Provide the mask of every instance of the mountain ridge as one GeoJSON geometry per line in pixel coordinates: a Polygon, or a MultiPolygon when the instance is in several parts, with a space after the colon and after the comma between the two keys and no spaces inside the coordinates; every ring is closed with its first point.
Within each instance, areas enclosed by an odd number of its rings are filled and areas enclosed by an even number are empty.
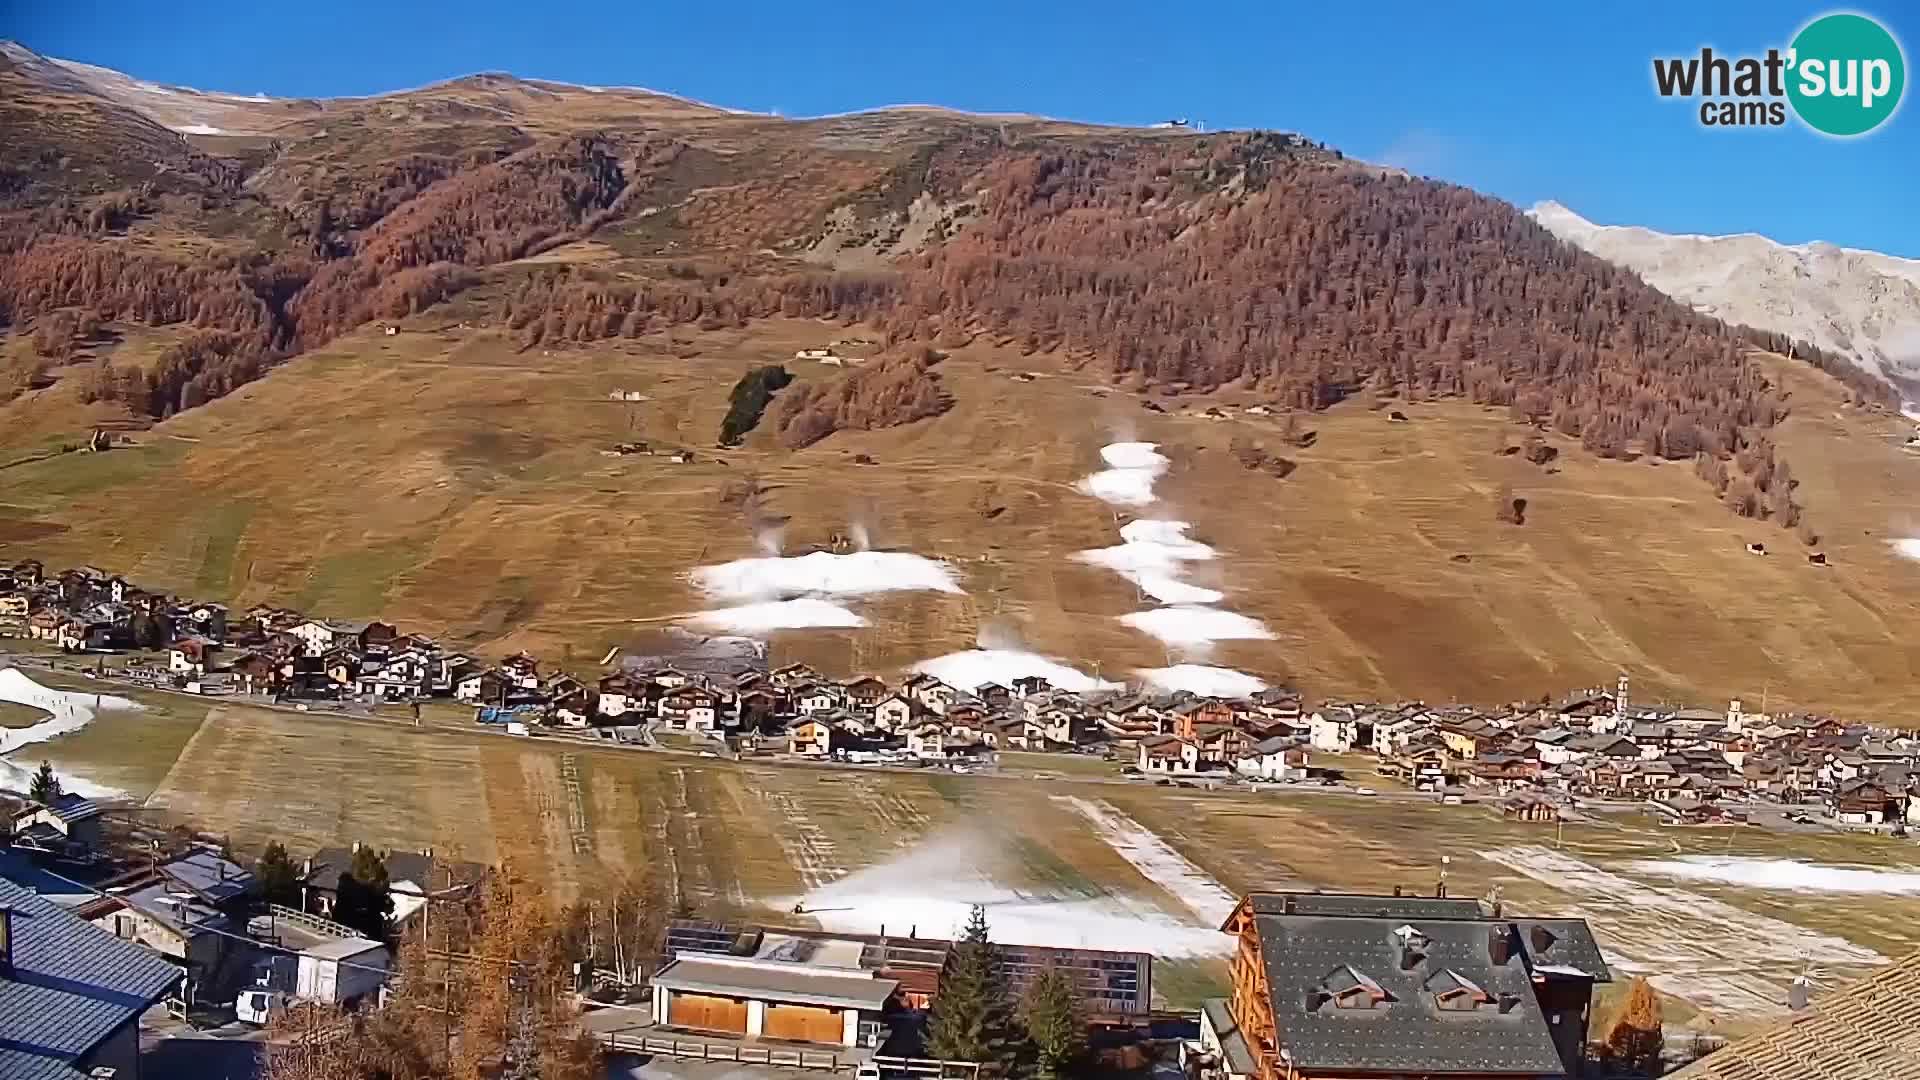
{"type": "Polygon", "coordinates": [[[1528,216],[1561,238],[1635,272],[1660,291],[1726,321],[1786,335],[1850,357],[1861,369],[1880,377],[1910,382],[1920,378],[1920,260],[1817,241],[1790,246],[1757,233],[1718,235],[1664,233],[1637,225],[1599,225],[1550,199],[1528,209],[1528,216]]]}

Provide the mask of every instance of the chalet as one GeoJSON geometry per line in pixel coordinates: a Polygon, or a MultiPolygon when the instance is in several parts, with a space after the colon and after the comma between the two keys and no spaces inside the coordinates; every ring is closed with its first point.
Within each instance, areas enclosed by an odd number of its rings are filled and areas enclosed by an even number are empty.
{"type": "Polygon", "coordinates": [[[973,696],[978,699],[991,710],[1006,710],[1012,705],[1013,697],[1011,689],[998,683],[990,682],[981,684],[973,689],[973,696]]]}
{"type": "Polygon", "coordinates": [[[1535,792],[1522,792],[1507,799],[1501,805],[1502,816],[1507,819],[1525,822],[1550,822],[1560,820],[1563,815],[1559,804],[1546,796],[1535,792]]]}
{"type": "Polygon", "coordinates": [[[62,614],[51,608],[43,608],[32,613],[27,620],[28,637],[35,640],[59,641],[60,629],[66,619],[62,614]]]}
{"type": "Polygon", "coordinates": [[[1536,733],[1532,740],[1534,751],[1543,765],[1552,766],[1562,765],[1585,757],[1585,753],[1576,749],[1573,744],[1577,737],[1575,732],[1565,727],[1555,726],[1536,733]]]}
{"type": "Polygon", "coordinates": [[[911,676],[903,685],[903,693],[912,701],[928,712],[941,716],[958,695],[958,691],[933,676],[921,673],[911,676]]]}
{"type": "Polygon", "coordinates": [[[259,652],[248,650],[238,654],[225,664],[224,671],[232,677],[238,685],[236,689],[243,693],[266,693],[277,684],[277,667],[274,662],[259,652]]]}
{"type": "Polygon", "coordinates": [[[906,735],[906,749],[909,754],[922,760],[937,759],[944,757],[949,734],[945,726],[939,723],[929,721],[912,728],[906,735]]]}
{"type": "Polygon", "coordinates": [[[31,607],[31,599],[23,594],[0,595],[0,619],[18,620],[24,621],[30,613],[31,607]]]}
{"type": "Polygon", "coordinates": [[[791,708],[790,701],[783,691],[777,690],[769,683],[755,685],[740,692],[736,699],[736,710],[741,728],[751,731],[765,731],[780,717],[789,715],[791,708]]]}
{"type": "Polygon", "coordinates": [[[602,676],[595,685],[595,715],[606,718],[617,718],[644,709],[645,687],[624,672],[602,676]]]}
{"type": "Polygon", "coordinates": [[[886,683],[882,680],[872,676],[862,676],[850,680],[840,686],[841,695],[849,707],[869,711],[887,697],[890,691],[886,683]]]}
{"type": "Polygon", "coordinates": [[[793,720],[787,727],[788,752],[796,756],[811,758],[825,758],[830,756],[834,746],[835,727],[822,717],[809,716],[793,720]]]}
{"type": "Polygon", "coordinates": [[[830,683],[818,683],[807,685],[794,685],[790,691],[795,707],[801,714],[826,711],[842,707],[846,700],[842,688],[830,683]]]}
{"type": "Polygon", "coordinates": [[[509,685],[507,677],[498,669],[488,668],[474,668],[463,673],[454,681],[453,695],[456,700],[469,704],[501,703],[509,685]]]}
{"type": "Polygon", "coordinates": [[[30,589],[40,586],[44,580],[44,566],[39,560],[25,559],[12,565],[12,577],[17,587],[30,589]]]}
{"type": "Polygon", "coordinates": [[[955,701],[947,710],[943,718],[951,730],[976,728],[984,722],[989,711],[981,702],[971,698],[963,698],[955,701]]]}
{"type": "Polygon", "coordinates": [[[1052,683],[1044,677],[1035,675],[1029,675],[1017,678],[1011,681],[1010,688],[1014,697],[1023,698],[1034,695],[1044,693],[1052,689],[1052,683]]]}
{"type": "Polygon", "coordinates": [[[1149,775],[1195,775],[1208,769],[1210,765],[1202,759],[1200,747],[1195,743],[1172,736],[1158,736],[1140,741],[1137,752],[1136,766],[1141,773],[1149,775]]]}
{"type": "Polygon", "coordinates": [[[1172,734],[1179,738],[1194,739],[1197,731],[1202,725],[1232,725],[1235,720],[1235,712],[1231,705],[1216,698],[1203,698],[1181,704],[1174,709],[1172,723],[1172,734]]]}
{"type": "Polygon", "coordinates": [[[1398,754],[1382,763],[1379,769],[1382,773],[1404,780],[1419,790],[1430,791],[1444,787],[1460,774],[1459,766],[1445,745],[1434,740],[1411,743],[1398,754]]]}
{"type": "Polygon", "coordinates": [[[309,656],[323,656],[336,647],[351,646],[358,648],[360,635],[366,630],[367,624],[315,619],[310,619],[289,628],[288,633],[302,642],[309,656]]]}
{"type": "MultiPolygon", "coordinates": [[[[387,870],[394,903],[390,924],[400,927],[426,907],[429,900],[458,899],[471,896],[491,870],[483,865],[447,859],[429,849],[419,851],[396,849],[379,853],[387,870]]],[[[350,876],[353,860],[361,845],[357,841],[350,847],[326,847],[318,850],[302,863],[302,910],[330,919],[336,909],[341,878],[350,876]]]]}
{"type": "Polygon", "coordinates": [[[1602,758],[1617,761],[1629,761],[1641,758],[1641,749],[1630,737],[1614,734],[1590,734],[1572,739],[1566,744],[1570,753],[1580,755],[1576,760],[1591,758],[1602,758]]]}
{"type": "Polygon", "coordinates": [[[214,666],[222,647],[216,643],[203,638],[193,637],[176,642],[169,652],[169,671],[181,675],[204,675],[214,666]]]}
{"type": "Polygon", "coordinates": [[[794,663],[773,670],[769,677],[774,686],[783,689],[799,684],[813,684],[823,681],[823,676],[817,671],[804,663],[794,663]]]}
{"type": "Polygon", "coordinates": [[[1224,1003],[1225,1024],[1239,1040],[1239,1046],[1207,1046],[1207,1051],[1243,1060],[1252,1080],[1327,1080],[1406,1076],[1429,1080],[1578,1077],[1582,1073],[1593,987],[1612,978],[1585,921],[1513,919],[1469,899],[1293,893],[1245,896],[1223,928],[1239,942],[1231,966],[1233,996],[1224,1003]]]}
{"type": "Polygon", "coordinates": [[[518,688],[531,690],[539,688],[539,661],[523,651],[503,660],[499,669],[511,685],[518,688]]]}
{"type": "Polygon", "coordinates": [[[1410,742],[1431,731],[1429,725],[1415,718],[1406,716],[1397,716],[1383,719],[1373,726],[1370,747],[1376,755],[1384,757],[1400,753],[1410,742]]]}
{"type": "Polygon", "coordinates": [[[911,725],[915,712],[913,704],[908,698],[898,693],[887,695],[874,705],[873,712],[876,725],[882,730],[892,732],[904,731],[911,725]]]}
{"type": "Polygon", "coordinates": [[[1314,713],[1310,719],[1309,740],[1314,749],[1332,753],[1346,752],[1359,743],[1359,724],[1357,710],[1344,706],[1328,706],[1314,713]]]}
{"type": "Polygon", "coordinates": [[[1252,778],[1271,780],[1296,779],[1303,775],[1309,759],[1309,750],[1297,739],[1285,735],[1264,739],[1243,750],[1236,762],[1236,770],[1242,775],[1252,778]]]}
{"type": "Polygon", "coordinates": [[[64,793],[45,804],[31,803],[13,820],[13,843],[17,846],[69,857],[84,858],[99,850],[102,838],[102,822],[100,808],[91,801],[73,793],[64,793]]]}
{"type": "Polygon", "coordinates": [[[1190,742],[1197,747],[1201,761],[1209,765],[1224,767],[1232,766],[1251,748],[1253,741],[1247,734],[1228,724],[1213,723],[1196,727],[1190,742]]]}
{"type": "Polygon", "coordinates": [[[1850,782],[1837,788],[1827,800],[1827,813],[1843,824],[1877,826],[1900,821],[1906,802],[1904,793],[1895,793],[1875,780],[1863,779],[1850,782]]]}

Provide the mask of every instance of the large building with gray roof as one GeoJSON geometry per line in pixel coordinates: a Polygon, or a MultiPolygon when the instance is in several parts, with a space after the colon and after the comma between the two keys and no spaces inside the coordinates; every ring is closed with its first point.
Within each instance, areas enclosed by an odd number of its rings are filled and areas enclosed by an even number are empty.
{"type": "Polygon", "coordinates": [[[0,877],[0,1080],[84,1080],[104,1068],[117,1080],[137,1080],[139,1073],[139,1017],[162,998],[181,980],[181,970],[148,948],[118,939],[19,884],[0,877]]]}
{"type": "Polygon", "coordinates": [[[1582,1074],[1593,986],[1612,978],[1589,929],[1579,919],[1516,919],[1469,898],[1273,893],[1246,896],[1224,928],[1238,938],[1231,999],[1213,1006],[1202,1032],[1212,1034],[1212,1058],[1218,1075],[1246,1080],[1315,1080],[1391,1076],[1460,1080],[1576,1078],[1582,1074]]]}

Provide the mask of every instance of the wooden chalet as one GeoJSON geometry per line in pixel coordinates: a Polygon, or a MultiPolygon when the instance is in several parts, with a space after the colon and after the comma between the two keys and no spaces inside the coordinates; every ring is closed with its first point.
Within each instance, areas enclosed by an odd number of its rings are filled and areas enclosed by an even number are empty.
{"type": "Polygon", "coordinates": [[[1506,1080],[1580,1077],[1594,985],[1612,977],[1584,920],[1512,918],[1463,898],[1258,892],[1243,898],[1222,929],[1238,939],[1225,1015],[1202,1032],[1228,1030],[1237,1044],[1206,1048],[1223,1061],[1246,1061],[1252,1080],[1355,1080],[1385,1077],[1419,1077],[1425,1080],[1506,1080]]]}

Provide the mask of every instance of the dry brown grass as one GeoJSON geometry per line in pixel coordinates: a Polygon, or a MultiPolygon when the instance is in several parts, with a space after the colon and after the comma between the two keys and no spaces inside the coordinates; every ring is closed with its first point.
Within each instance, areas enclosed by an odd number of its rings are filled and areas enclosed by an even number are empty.
{"type": "MultiPolygon", "coordinates": [[[[336,616],[383,616],[489,652],[525,648],[580,668],[613,646],[644,646],[653,629],[703,605],[684,577],[689,568],[754,552],[746,516],[722,494],[750,478],[764,486],[763,513],[786,518],[789,550],[824,541],[861,519],[879,544],[954,559],[967,596],[900,595],[864,605],[871,629],[781,635],[774,654],[843,671],[885,671],[971,644],[984,621],[1005,621],[1041,651],[1099,664],[1109,674],[1166,662],[1165,651],[1113,618],[1137,606],[1130,586],[1067,556],[1116,541],[1113,514],[1071,487],[1116,435],[1160,440],[1177,462],[1161,491],[1223,557],[1210,567],[1235,610],[1263,618],[1280,639],[1221,648],[1218,661],[1298,683],[1316,693],[1496,701],[1609,682],[1625,669],[1643,695],[1808,705],[1897,723],[1915,666],[1913,582],[1920,570],[1887,550],[1909,462],[1882,436],[1893,424],[1848,411],[1823,376],[1782,364],[1797,397],[1780,439],[1834,566],[1809,567],[1786,531],[1726,514],[1685,465],[1599,461],[1566,446],[1553,473],[1489,451],[1505,414],[1458,404],[1405,405],[1407,425],[1350,404],[1304,420],[1320,434],[1287,481],[1242,469],[1226,450],[1234,436],[1280,447],[1277,420],[1152,413],[1083,373],[985,346],[963,350],[940,366],[954,410],[906,428],[838,435],[802,452],[781,452],[762,431],[737,450],[711,449],[729,388],[743,371],[844,335],[835,325],[797,320],[578,350],[517,352],[501,338],[446,325],[449,317],[416,319],[400,337],[354,334],[223,400],[160,424],[138,449],[9,469],[8,520],[63,531],[34,545],[41,557],[137,571],[162,586],[203,591],[221,581],[230,600],[302,603],[336,616]],[[633,438],[696,451],[693,465],[599,452],[633,438]],[[1530,501],[1524,527],[1495,521],[1491,498],[1502,485],[1530,501]],[[648,402],[609,402],[612,390],[641,390],[648,402]],[[1746,555],[1747,540],[1765,540],[1775,556],[1746,555]],[[1038,368],[1041,379],[1017,383],[1008,372],[1038,368]]],[[[794,364],[804,379],[834,370],[794,364]]]]}

